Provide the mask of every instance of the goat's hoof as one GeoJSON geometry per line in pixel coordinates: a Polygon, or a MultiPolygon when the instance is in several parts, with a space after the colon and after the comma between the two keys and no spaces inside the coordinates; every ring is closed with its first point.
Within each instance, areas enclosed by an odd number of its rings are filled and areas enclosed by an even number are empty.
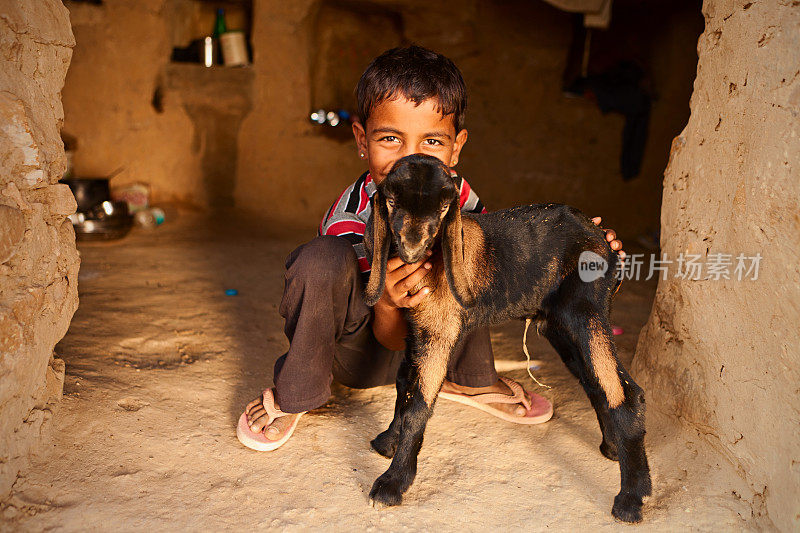
{"type": "Polygon", "coordinates": [[[637,523],[642,521],[642,498],[629,493],[625,494],[621,493],[615,497],[614,504],[612,508],[612,515],[619,520],[630,523],[637,523]]]}
{"type": "Polygon", "coordinates": [[[401,504],[403,491],[401,489],[401,483],[397,480],[384,474],[375,481],[369,495],[372,507],[379,509],[388,506],[395,506],[401,504]]]}
{"type": "Polygon", "coordinates": [[[398,438],[387,430],[381,433],[374,439],[370,443],[374,450],[381,455],[387,458],[392,458],[396,450],[398,438]]]}
{"type": "Polygon", "coordinates": [[[610,460],[615,461],[619,461],[619,459],[616,446],[610,444],[604,440],[600,446],[600,450],[603,456],[610,460]]]}

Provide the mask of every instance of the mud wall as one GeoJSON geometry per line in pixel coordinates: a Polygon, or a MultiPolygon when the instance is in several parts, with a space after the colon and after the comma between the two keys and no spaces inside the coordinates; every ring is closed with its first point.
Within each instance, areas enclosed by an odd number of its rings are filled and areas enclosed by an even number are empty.
{"type": "MultiPolygon", "coordinates": [[[[79,140],[74,165],[79,175],[107,175],[122,167],[114,185],[138,180],[151,183],[156,201],[175,200],[201,205],[213,205],[219,190],[230,191],[235,205],[271,219],[313,226],[342,189],[364,170],[349,134],[324,135],[306,119],[314,106],[354,108],[351,96],[357,77],[372,57],[390,46],[415,42],[452,56],[464,73],[471,96],[467,124],[471,136],[459,166],[491,209],[529,201],[562,201],[602,216],[621,233],[632,236],[657,226],[663,169],[666,164],[670,140],[686,122],[696,59],[693,44],[703,27],[698,3],[653,1],[644,7],[634,0],[619,0],[608,32],[595,31],[590,67],[602,69],[603,42],[617,40],[621,50],[637,50],[638,58],[648,64],[656,97],[642,174],[627,184],[618,175],[623,116],[601,113],[592,101],[564,97],[561,88],[572,32],[571,16],[542,2],[462,0],[456,10],[449,4],[411,1],[254,0],[248,19],[228,25],[246,24],[252,31],[252,106],[237,133],[203,125],[236,123],[223,110],[216,115],[212,104],[198,113],[187,87],[202,76],[190,76],[177,84],[163,78],[175,72],[168,64],[172,46],[183,46],[198,28],[212,25],[200,12],[209,3],[192,0],[112,0],[98,6],[67,1],[77,43],[64,91],[65,131],[79,140]],[[237,152],[226,183],[219,184],[220,170],[230,162],[214,163],[217,151],[207,147],[233,145],[216,137],[233,135],[237,152]],[[157,91],[160,107],[153,104],[157,91]]],[[[224,68],[216,77],[225,80],[224,68]]]]}
{"type": "MultiPolygon", "coordinates": [[[[302,224],[315,224],[333,199],[364,170],[351,139],[331,140],[306,121],[309,110],[318,105],[314,83],[319,74],[315,47],[331,31],[376,36],[365,41],[360,50],[373,46],[372,58],[386,46],[387,25],[339,15],[335,24],[317,26],[321,6],[339,5],[342,13],[353,7],[377,18],[383,8],[387,20],[399,16],[401,31],[397,44],[412,42],[435,49],[453,58],[464,73],[470,95],[467,124],[471,136],[458,166],[492,210],[524,202],[555,201],[571,203],[593,214],[599,214],[621,233],[632,236],[658,225],[662,176],[671,140],[688,119],[688,102],[696,64],[695,41],[703,27],[698,4],[654,2],[645,8],[634,2],[620,2],[612,32],[616,35],[635,35],[639,40],[620,44],[628,50],[641,48],[641,58],[649,64],[658,99],[654,104],[649,138],[641,177],[624,184],[618,172],[623,117],[615,114],[602,115],[596,104],[584,99],[569,99],[562,94],[562,79],[572,32],[571,16],[541,2],[517,1],[499,3],[477,0],[461,2],[459,10],[437,3],[375,1],[358,3],[305,1],[291,3],[266,0],[256,2],[253,18],[256,88],[253,113],[245,120],[240,136],[240,157],[236,198],[238,207],[302,224]]],[[[357,80],[348,67],[355,53],[343,48],[337,62],[352,87],[357,80]]]]}
{"type": "Polygon", "coordinates": [[[634,361],[634,373],[649,393],[649,407],[676,415],[691,425],[737,467],[754,491],[749,497],[755,514],[766,514],[783,531],[797,530],[800,526],[800,400],[798,385],[800,381],[800,270],[800,69],[800,6],[793,1],[756,2],[707,0],[703,8],[707,26],[698,43],[699,60],[689,123],[675,140],[665,178],[662,216],[662,251],[674,260],[681,254],[698,254],[701,264],[730,262],[729,279],[705,270],[694,280],[673,277],[660,281],[652,313],[641,336],[634,361]],[[740,281],[735,271],[739,254],[749,257],[762,256],[757,280],[751,274],[740,281]]]}
{"type": "Polygon", "coordinates": [[[202,149],[207,141],[199,136],[177,93],[170,91],[157,92],[164,84],[163,71],[172,51],[175,28],[169,24],[171,11],[165,0],[114,0],[97,5],[67,1],[76,44],[63,92],[65,115],[64,132],[77,139],[74,163],[75,174],[86,177],[108,176],[119,170],[119,174],[111,181],[113,186],[139,181],[151,184],[154,202],[179,201],[202,206],[207,200],[201,171],[202,149]]]}
{"type": "Polygon", "coordinates": [[[79,263],[72,224],[66,217],[75,211],[75,201],[68,187],[57,183],[64,171],[66,162],[59,132],[63,119],[60,95],[74,42],[70,29],[67,11],[59,0],[20,2],[4,0],[0,3],[0,177],[0,496],[8,492],[32,451],[45,442],[53,410],[61,396],[64,373],[64,362],[54,357],[53,346],[64,336],[77,305],[77,275],[79,263]]]}

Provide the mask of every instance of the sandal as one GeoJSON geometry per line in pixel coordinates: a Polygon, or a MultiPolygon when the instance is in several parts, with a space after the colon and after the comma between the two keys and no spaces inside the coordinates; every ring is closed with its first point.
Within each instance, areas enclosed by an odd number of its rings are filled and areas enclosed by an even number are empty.
{"type": "MultiPolygon", "coordinates": [[[[263,431],[256,433],[251,430],[248,423],[247,413],[245,411],[240,417],[237,426],[237,438],[244,446],[257,451],[271,451],[276,449],[286,443],[293,433],[301,417],[305,412],[299,413],[284,435],[279,440],[271,440],[266,437],[263,431]]],[[[294,413],[285,413],[275,406],[274,395],[272,389],[267,389],[262,394],[262,404],[267,413],[269,420],[264,430],[279,417],[289,415],[294,413]]]]}
{"type": "Polygon", "coordinates": [[[508,378],[500,377],[499,379],[512,391],[512,395],[497,393],[487,393],[472,395],[450,392],[440,392],[439,397],[477,408],[504,420],[515,423],[532,425],[548,421],[553,416],[553,407],[550,401],[540,395],[524,390],[520,384],[508,378]],[[515,415],[489,405],[489,404],[522,404],[527,412],[522,416],[515,415]]]}

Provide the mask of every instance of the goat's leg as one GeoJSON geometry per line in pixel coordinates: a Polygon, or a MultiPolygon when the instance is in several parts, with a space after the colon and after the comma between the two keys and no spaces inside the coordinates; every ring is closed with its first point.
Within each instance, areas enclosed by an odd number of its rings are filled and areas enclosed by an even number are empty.
{"type": "Polygon", "coordinates": [[[408,368],[407,378],[408,387],[402,401],[398,398],[395,417],[399,433],[391,465],[374,483],[370,493],[370,499],[373,506],[389,506],[401,504],[402,496],[411,485],[416,475],[418,454],[421,448],[426,425],[433,412],[433,407],[446,374],[447,363],[454,342],[425,341],[423,350],[414,354],[408,368]]]}
{"type": "Polygon", "coordinates": [[[579,381],[583,387],[595,411],[602,434],[602,441],[599,448],[602,454],[607,458],[614,461],[618,461],[618,456],[615,437],[612,432],[609,409],[603,392],[596,380],[586,374],[581,354],[576,345],[570,341],[564,330],[546,321],[540,328],[540,330],[557,352],[569,370],[579,381]]]}
{"type": "Polygon", "coordinates": [[[606,313],[588,303],[584,305],[575,306],[567,313],[558,313],[558,329],[563,329],[562,342],[574,344],[584,367],[582,372],[589,386],[583,385],[591,399],[595,389],[599,389],[598,398],[592,400],[604,430],[608,429],[615,442],[621,470],[621,490],[615,498],[611,513],[619,519],[628,522],[641,522],[642,498],[651,494],[651,481],[648,463],[644,447],[645,425],[645,407],[643,390],[636,384],[618,360],[616,348],[612,340],[612,329],[606,313]],[[603,413],[607,405],[608,417],[603,413]]]}
{"type": "Polygon", "coordinates": [[[370,443],[373,449],[386,458],[392,458],[396,450],[400,432],[400,427],[401,413],[409,407],[407,405],[410,400],[408,393],[410,378],[410,369],[411,365],[408,354],[399,367],[396,383],[396,387],[397,395],[395,405],[394,416],[387,430],[383,431],[374,439],[370,443]]]}

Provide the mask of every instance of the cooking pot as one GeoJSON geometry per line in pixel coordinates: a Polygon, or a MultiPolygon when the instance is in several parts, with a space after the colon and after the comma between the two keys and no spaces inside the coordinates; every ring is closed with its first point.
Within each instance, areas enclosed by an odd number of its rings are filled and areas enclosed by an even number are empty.
{"type": "Polygon", "coordinates": [[[83,178],[71,177],[62,179],[61,182],[67,184],[70,188],[76,200],[78,212],[88,212],[94,207],[103,202],[110,199],[109,178],[83,178]]]}

